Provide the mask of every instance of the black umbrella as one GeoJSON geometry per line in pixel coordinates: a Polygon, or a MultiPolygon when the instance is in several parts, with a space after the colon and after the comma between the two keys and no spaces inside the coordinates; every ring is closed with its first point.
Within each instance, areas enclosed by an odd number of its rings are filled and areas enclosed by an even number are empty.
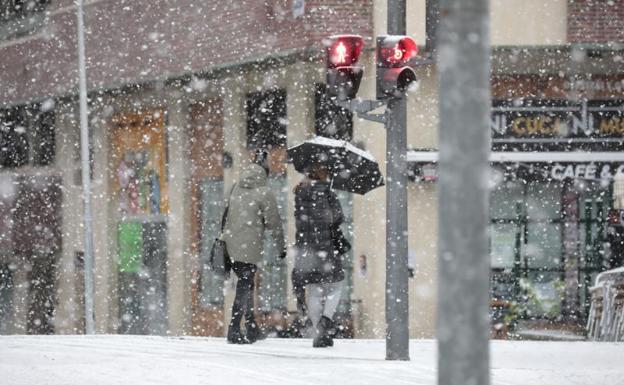
{"type": "Polygon", "coordinates": [[[346,141],[317,136],[298,145],[288,149],[288,158],[293,164],[297,171],[304,173],[312,166],[316,164],[323,164],[329,169],[332,175],[332,187],[341,190],[354,193],[364,194],[385,184],[377,162],[371,154],[354,146],[346,141]]]}

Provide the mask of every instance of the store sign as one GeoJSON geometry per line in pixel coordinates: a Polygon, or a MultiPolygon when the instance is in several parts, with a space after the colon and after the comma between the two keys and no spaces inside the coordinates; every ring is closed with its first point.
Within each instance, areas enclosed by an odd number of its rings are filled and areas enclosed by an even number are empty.
{"type": "Polygon", "coordinates": [[[581,163],[562,164],[556,163],[551,165],[548,174],[552,179],[561,181],[567,179],[580,179],[593,180],[610,181],[617,175],[624,175],[624,164],[611,164],[581,163]]]}
{"type": "Polygon", "coordinates": [[[583,101],[576,103],[565,101],[537,100],[523,100],[519,102],[505,100],[493,102],[490,126],[494,143],[511,139],[518,141],[529,140],[541,140],[550,142],[563,141],[568,142],[578,140],[610,138],[624,139],[624,100],[596,101],[583,101]]]}
{"type": "MultiPolygon", "coordinates": [[[[584,163],[542,163],[526,164],[518,168],[504,168],[504,172],[508,174],[510,173],[519,178],[540,178],[557,181],[574,180],[584,180],[591,182],[611,183],[618,176],[624,180],[624,163],[602,163],[586,162],[584,163]]],[[[418,182],[434,182],[438,180],[438,168],[436,163],[423,163],[415,162],[411,163],[409,175],[411,180],[418,182]]],[[[503,166],[493,166],[495,169],[503,166]]]]}

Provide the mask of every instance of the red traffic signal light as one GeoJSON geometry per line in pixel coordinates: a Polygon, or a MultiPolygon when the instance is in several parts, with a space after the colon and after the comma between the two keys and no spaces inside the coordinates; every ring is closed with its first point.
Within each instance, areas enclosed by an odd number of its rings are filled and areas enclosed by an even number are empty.
{"type": "Polygon", "coordinates": [[[408,61],[416,57],[418,50],[416,43],[411,37],[403,36],[387,36],[382,39],[378,47],[378,59],[381,65],[387,67],[401,67],[407,65],[408,61]]]}
{"type": "Polygon", "coordinates": [[[364,41],[362,37],[358,35],[334,35],[324,40],[326,51],[326,60],[327,72],[326,76],[329,95],[337,97],[341,100],[354,98],[358,91],[362,75],[362,68],[356,65],[358,61],[364,45],[364,41]]]}
{"type": "Polygon", "coordinates": [[[380,100],[395,97],[400,97],[416,79],[415,72],[409,65],[409,61],[415,58],[418,53],[418,47],[413,39],[407,36],[381,36],[377,38],[377,99],[380,100]]]}
{"type": "Polygon", "coordinates": [[[364,44],[363,38],[358,35],[335,35],[326,39],[327,68],[350,67],[357,63],[364,44]]]}

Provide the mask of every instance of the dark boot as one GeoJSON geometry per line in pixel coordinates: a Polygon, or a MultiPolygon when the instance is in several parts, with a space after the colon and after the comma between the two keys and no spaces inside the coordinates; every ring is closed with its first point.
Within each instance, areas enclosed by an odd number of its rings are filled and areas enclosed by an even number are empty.
{"type": "Polygon", "coordinates": [[[313,347],[328,347],[333,346],[333,334],[334,324],[332,320],[326,316],[322,316],[317,326],[317,335],[313,341],[313,347]]]}
{"type": "Polygon", "coordinates": [[[304,334],[304,330],[305,326],[304,321],[300,318],[298,317],[293,320],[288,330],[288,336],[291,338],[303,338],[304,334]]]}
{"type": "Polygon", "coordinates": [[[245,322],[246,330],[246,337],[249,342],[249,343],[253,343],[260,339],[261,336],[258,324],[253,320],[249,321],[249,320],[245,322]]]}
{"type": "Polygon", "coordinates": [[[241,333],[240,329],[235,328],[230,326],[228,329],[227,340],[228,343],[235,344],[250,344],[250,341],[241,333]]]}

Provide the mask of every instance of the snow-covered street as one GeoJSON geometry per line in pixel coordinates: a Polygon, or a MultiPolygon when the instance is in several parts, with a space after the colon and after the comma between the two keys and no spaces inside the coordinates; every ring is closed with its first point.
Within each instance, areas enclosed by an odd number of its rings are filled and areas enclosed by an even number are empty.
{"type": "MultiPolygon", "coordinates": [[[[412,340],[410,346],[411,362],[385,361],[385,345],[383,340],[337,340],[334,348],[312,349],[310,340],[269,339],[247,346],[225,344],[225,339],[217,338],[98,335],[94,336],[0,336],[0,374],[2,385],[143,384],[275,384],[384,384],[436,384],[436,343],[432,340],[412,340]]],[[[491,346],[492,383],[503,385],[527,384],[570,385],[624,384],[624,343],[567,342],[492,341],[491,346]]]]}

